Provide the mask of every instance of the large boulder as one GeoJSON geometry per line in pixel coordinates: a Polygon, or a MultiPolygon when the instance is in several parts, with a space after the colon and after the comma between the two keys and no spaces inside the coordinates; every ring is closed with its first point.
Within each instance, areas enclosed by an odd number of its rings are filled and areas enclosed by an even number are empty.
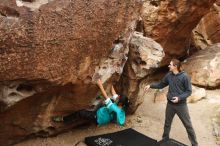
{"type": "MultiPolygon", "coordinates": [[[[0,120],[0,145],[3,146],[9,145],[28,137],[37,136],[47,136],[56,134],[66,129],[82,124],[81,120],[70,125],[55,124],[51,121],[51,117],[57,115],[67,114],[89,106],[92,99],[96,96],[98,89],[94,82],[95,80],[94,75],[98,73],[104,82],[115,76],[119,78],[127,58],[128,48],[128,44],[131,35],[135,28],[141,6],[140,0],[125,0],[119,1],[115,0],[109,1],[104,0],[92,1],[86,1],[76,0],[72,1],[48,0],[1,0],[0,5],[0,93],[0,120]],[[115,52],[120,52],[122,55],[117,56],[115,52]],[[105,64],[108,64],[107,68],[105,64]]],[[[118,80],[118,78],[112,80],[118,80]]]]}
{"type": "Polygon", "coordinates": [[[183,65],[184,70],[186,70],[189,75],[190,75],[192,79],[192,83],[196,85],[205,87],[214,88],[219,87],[220,83],[220,69],[219,71],[220,65],[220,45],[219,43],[211,46],[204,50],[199,50],[201,51],[197,52],[194,54],[189,58],[187,60],[183,65]]]}
{"type": "Polygon", "coordinates": [[[193,31],[193,36],[192,36],[194,44],[198,49],[204,49],[209,46],[216,43],[220,42],[220,14],[219,16],[220,10],[220,0],[216,0],[216,1],[213,5],[209,13],[206,14],[201,20],[197,26],[193,31]]]}
{"type": "Polygon", "coordinates": [[[129,63],[131,64],[131,68],[134,73],[133,79],[141,79],[148,75],[149,75],[149,70],[153,68],[157,68],[160,66],[160,62],[164,56],[165,56],[164,51],[160,44],[159,44],[152,39],[147,37],[145,37],[144,38],[143,33],[135,32],[133,34],[129,45],[130,45],[129,63]]]}
{"type": "Polygon", "coordinates": [[[159,67],[162,60],[165,54],[163,49],[160,44],[159,44],[152,39],[147,37],[143,36],[143,33],[135,32],[134,32],[131,38],[131,40],[129,46],[129,50],[128,59],[125,65],[124,70],[124,71],[120,80],[123,91],[122,92],[127,94],[130,98],[130,102],[132,103],[130,107],[130,112],[134,112],[137,108],[143,101],[144,100],[143,95],[142,85],[140,83],[143,78],[148,77],[149,77],[154,69],[159,67]]]}
{"type": "Polygon", "coordinates": [[[208,13],[210,8],[216,0],[201,0],[203,1],[197,0],[162,0],[164,1],[156,0],[150,0],[144,2],[143,12],[142,13],[142,17],[144,24],[145,35],[152,38],[157,42],[161,44],[164,49],[166,55],[161,65],[169,63],[170,59],[174,57],[185,57],[189,52],[191,41],[191,32],[196,26],[204,15],[208,13]]]}
{"type": "Polygon", "coordinates": [[[73,1],[62,1],[56,0],[44,3],[39,8],[34,11],[30,11],[30,8],[23,5],[19,7],[15,3],[20,0],[12,1],[3,1],[0,8],[2,12],[0,16],[1,21],[0,30],[0,39],[1,54],[0,58],[1,64],[0,71],[1,69],[0,80],[2,81],[13,80],[24,78],[28,80],[44,79],[61,84],[65,84],[70,82],[75,83],[90,78],[94,71],[94,67],[101,61],[96,58],[106,58],[113,47],[114,41],[129,34],[130,28],[134,27],[133,23],[137,16],[137,11],[140,6],[137,1],[113,1],[110,3],[106,1],[89,1],[83,2],[79,0],[73,1]]]}

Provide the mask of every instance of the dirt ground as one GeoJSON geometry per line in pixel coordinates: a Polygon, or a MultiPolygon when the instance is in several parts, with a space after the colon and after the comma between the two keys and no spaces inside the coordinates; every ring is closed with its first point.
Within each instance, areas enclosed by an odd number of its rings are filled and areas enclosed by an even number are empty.
{"type": "MultiPolygon", "coordinates": [[[[87,136],[97,135],[107,133],[118,131],[127,128],[132,128],[148,136],[160,141],[163,130],[164,116],[165,111],[166,101],[158,101],[155,103],[153,103],[153,91],[151,91],[145,96],[144,101],[142,105],[138,109],[134,115],[127,116],[126,122],[125,126],[118,126],[114,123],[104,126],[98,127],[94,124],[90,125],[85,125],[76,129],[72,129],[72,130],[66,133],[61,134],[55,137],[47,138],[41,138],[31,139],[15,145],[13,146],[74,146],[78,142],[83,140],[87,136]]],[[[211,119],[215,109],[218,106],[220,106],[220,90],[207,90],[207,97],[195,103],[188,104],[192,122],[198,139],[199,146],[217,146],[216,139],[213,135],[213,131],[211,119]]],[[[188,139],[186,131],[181,122],[177,116],[175,116],[171,130],[170,137],[190,146],[190,143],[188,139]]],[[[76,146],[86,146],[82,141],[76,146]]]]}

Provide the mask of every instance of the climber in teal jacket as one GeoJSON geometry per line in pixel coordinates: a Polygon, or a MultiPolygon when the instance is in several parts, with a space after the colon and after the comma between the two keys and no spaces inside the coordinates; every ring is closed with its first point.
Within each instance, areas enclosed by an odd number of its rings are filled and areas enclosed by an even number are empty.
{"type": "Polygon", "coordinates": [[[125,111],[128,107],[129,105],[129,101],[127,97],[123,95],[118,95],[115,91],[115,90],[113,86],[111,88],[111,92],[113,96],[109,97],[104,89],[104,88],[100,79],[97,82],[98,87],[100,88],[101,92],[105,99],[104,101],[104,105],[93,111],[85,109],[75,112],[66,116],[59,116],[53,117],[53,121],[56,122],[72,123],[75,120],[80,118],[84,119],[91,120],[97,123],[99,126],[107,124],[115,120],[118,125],[123,125],[125,122],[125,111]]]}
{"type": "Polygon", "coordinates": [[[96,114],[97,118],[97,124],[99,125],[103,125],[108,123],[114,120],[114,118],[115,118],[118,125],[123,125],[125,122],[125,108],[127,107],[123,107],[123,105],[126,106],[128,105],[128,101],[125,96],[120,96],[117,94],[116,93],[113,86],[112,85],[111,91],[113,95],[112,97],[113,101],[116,101],[118,97],[118,106],[115,102],[113,103],[111,99],[106,93],[104,89],[100,79],[97,82],[97,84],[99,87],[103,96],[105,97],[105,106],[104,106],[97,110],[96,114]],[[115,116],[117,117],[114,117],[115,116]]]}

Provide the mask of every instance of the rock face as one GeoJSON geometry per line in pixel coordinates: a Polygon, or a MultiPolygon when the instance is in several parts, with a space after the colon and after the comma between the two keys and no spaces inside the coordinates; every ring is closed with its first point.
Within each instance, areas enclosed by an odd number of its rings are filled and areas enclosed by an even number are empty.
{"type": "Polygon", "coordinates": [[[131,34],[135,28],[141,6],[140,0],[104,1],[86,1],[76,0],[72,1],[48,0],[38,0],[34,1],[22,0],[1,0],[0,5],[0,80],[1,81],[0,88],[1,95],[0,100],[0,117],[2,121],[0,124],[0,146],[10,145],[27,137],[38,136],[49,136],[82,123],[82,121],[76,122],[71,125],[58,125],[51,122],[51,117],[55,115],[67,114],[89,106],[91,100],[96,96],[98,89],[94,83],[94,74],[99,74],[104,81],[115,76],[120,76],[127,58],[125,57],[128,50],[128,42],[131,34]],[[117,51],[123,54],[118,56],[114,55],[117,51]]]}
{"type": "Polygon", "coordinates": [[[104,0],[83,1],[79,0],[70,1],[50,0],[1,0],[0,5],[0,120],[0,146],[7,146],[29,137],[38,136],[46,136],[54,135],[60,132],[83,123],[82,119],[77,120],[70,125],[56,124],[51,121],[51,117],[57,115],[65,115],[81,109],[86,108],[90,105],[93,98],[97,95],[98,87],[94,84],[98,76],[105,84],[104,85],[107,89],[113,82],[117,82],[117,91],[128,96],[131,102],[130,112],[134,112],[143,99],[140,95],[144,94],[140,91],[142,80],[151,76],[154,69],[166,63],[173,56],[183,57],[187,54],[190,35],[191,31],[199,21],[202,16],[207,13],[214,0],[205,0],[201,1],[193,0],[188,0],[184,1],[178,0],[174,1],[166,0],[165,1],[155,0],[145,1],[142,13],[141,10],[143,1],[139,0],[114,0],[110,1],[104,0]],[[166,54],[164,59],[164,49],[166,54]],[[162,64],[160,63],[163,58],[162,64]]]}
{"type": "Polygon", "coordinates": [[[186,60],[188,61],[183,64],[183,66],[184,68],[191,77],[192,79],[192,83],[196,85],[205,87],[214,88],[219,87],[220,83],[220,72],[218,68],[220,67],[220,44],[218,43],[207,48],[207,50],[201,50],[186,60]]]}
{"type": "Polygon", "coordinates": [[[205,49],[206,47],[216,43],[220,42],[220,14],[219,16],[220,10],[220,0],[216,0],[216,1],[212,7],[210,12],[205,15],[201,20],[197,26],[193,31],[193,37],[194,45],[199,49],[205,49]]]}
{"type": "Polygon", "coordinates": [[[142,90],[140,90],[142,85],[139,85],[142,79],[148,76],[152,73],[152,70],[158,67],[159,67],[160,63],[164,56],[164,52],[162,47],[156,42],[150,38],[144,37],[142,33],[135,32],[131,38],[130,45],[129,49],[130,49],[128,57],[128,60],[125,65],[121,80],[121,85],[124,90],[120,92],[125,93],[127,93],[130,98],[130,102],[132,103],[130,107],[131,112],[134,112],[137,108],[143,101],[142,94],[143,96],[143,94],[142,90]]]}
{"type": "Polygon", "coordinates": [[[132,37],[130,43],[130,54],[129,58],[131,61],[130,60],[132,70],[133,70],[135,76],[132,77],[135,79],[141,79],[149,74],[149,69],[153,68],[157,68],[160,66],[160,62],[164,56],[165,55],[162,47],[156,42],[154,40],[150,38],[144,37],[142,33],[135,32],[132,37]]]}
{"type": "Polygon", "coordinates": [[[204,0],[200,1],[196,0],[177,0],[173,1],[167,0],[162,1],[160,0],[151,0],[149,1],[145,1],[142,16],[144,23],[145,35],[152,38],[157,42],[161,44],[164,49],[166,55],[162,64],[168,63],[172,57],[184,57],[189,53],[189,49],[191,41],[191,33],[193,28],[197,25],[200,20],[209,10],[209,9],[216,0],[204,0]]]}
{"type": "Polygon", "coordinates": [[[129,28],[132,28],[132,22],[136,16],[137,13],[138,3],[134,1],[123,1],[119,2],[113,1],[109,4],[107,1],[87,2],[76,1],[72,2],[66,1],[60,1],[56,0],[43,5],[38,10],[30,11],[28,7],[18,7],[14,1],[3,3],[2,9],[5,8],[7,14],[1,16],[1,30],[0,34],[1,40],[0,44],[1,50],[1,71],[0,80],[3,81],[19,79],[24,77],[28,80],[39,79],[44,79],[61,84],[65,84],[71,82],[75,83],[79,80],[84,80],[91,77],[94,72],[94,68],[91,66],[96,66],[99,62],[98,58],[106,58],[113,46],[114,41],[129,34],[129,28]],[[9,14],[13,10],[15,14],[9,14]]]}

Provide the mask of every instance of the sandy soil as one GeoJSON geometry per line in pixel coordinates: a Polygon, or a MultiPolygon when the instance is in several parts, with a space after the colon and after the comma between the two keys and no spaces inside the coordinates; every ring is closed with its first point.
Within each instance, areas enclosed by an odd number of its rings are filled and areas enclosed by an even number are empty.
{"type": "MultiPolygon", "coordinates": [[[[166,101],[158,101],[155,103],[153,103],[153,91],[150,91],[145,97],[145,99],[143,103],[138,109],[134,115],[127,116],[127,118],[125,126],[118,126],[113,123],[102,127],[98,127],[94,124],[90,125],[85,125],[76,129],[73,129],[66,133],[61,134],[55,137],[47,138],[41,138],[31,139],[15,145],[13,146],[74,146],[78,142],[82,140],[87,136],[97,135],[106,133],[113,132],[127,128],[132,128],[148,136],[160,141],[163,130],[164,116],[166,101]]],[[[211,91],[207,91],[207,98],[192,104],[188,104],[192,122],[196,133],[199,144],[199,146],[217,146],[215,137],[213,135],[213,130],[211,122],[211,118],[214,113],[215,108],[220,105],[220,90],[213,90],[211,91]]],[[[171,130],[170,137],[190,146],[190,143],[188,139],[186,131],[181,122],[177,116],[175,116],[171,130]]],[[[78,146],[86,146],[82,141],[78,146]]]]}

